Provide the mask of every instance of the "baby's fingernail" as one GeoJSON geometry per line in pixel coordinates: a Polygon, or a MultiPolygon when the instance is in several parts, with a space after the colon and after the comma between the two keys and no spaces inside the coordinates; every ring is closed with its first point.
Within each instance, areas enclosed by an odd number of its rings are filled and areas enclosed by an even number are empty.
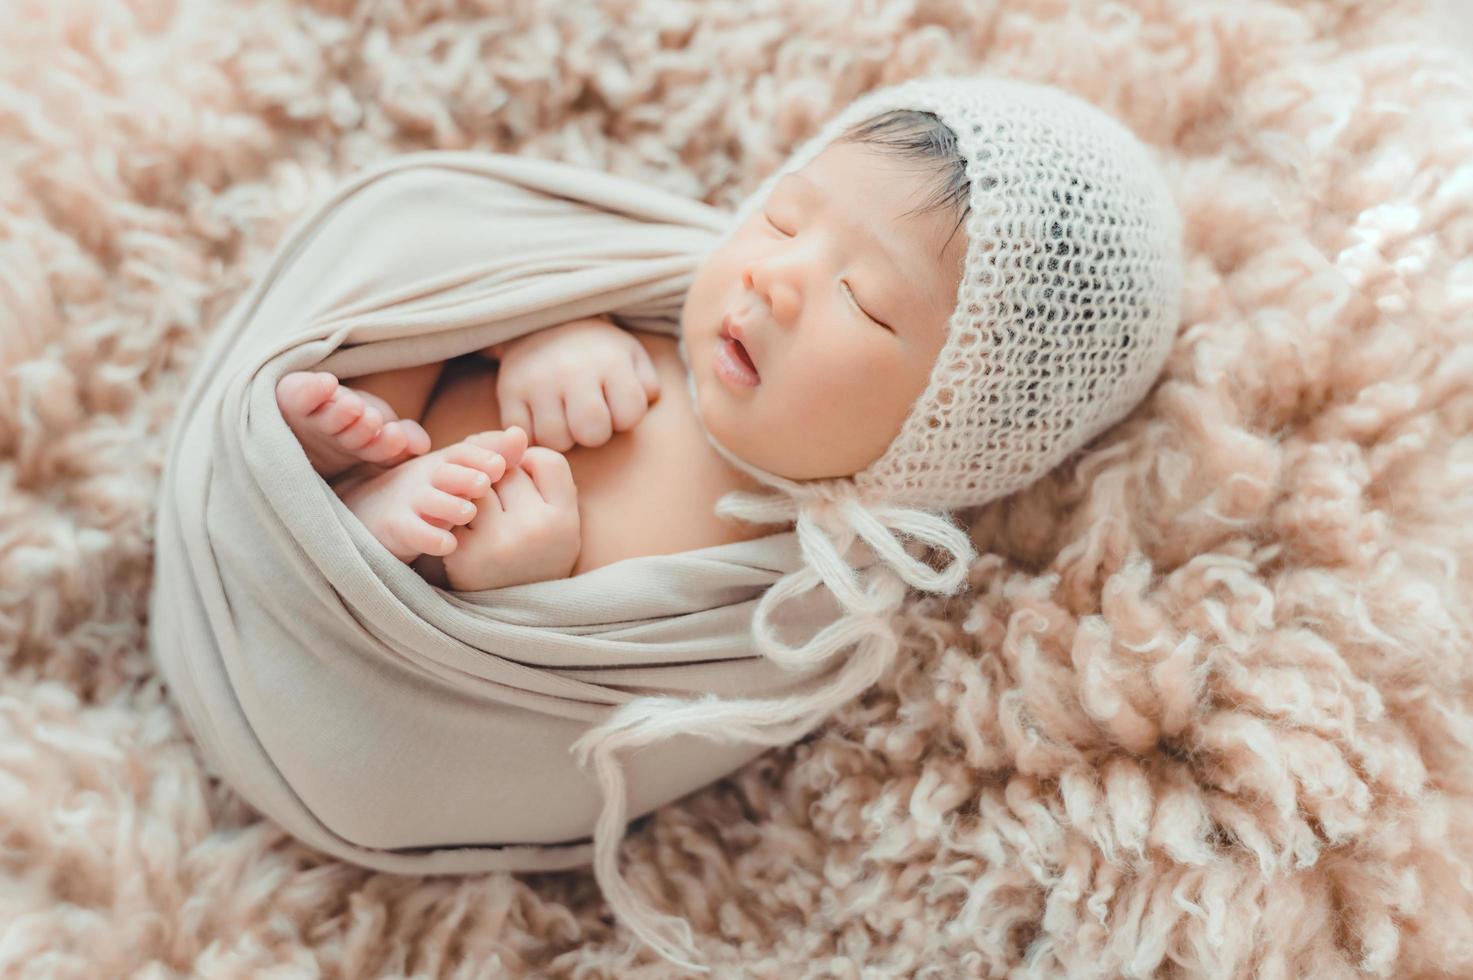
{"type": "Polygon", "coordinates": [[[484,489],[488,487],[490,482],[489,476],[484,473],[475,473],[473,480],[473,486],[478,489],[484,489]]]}

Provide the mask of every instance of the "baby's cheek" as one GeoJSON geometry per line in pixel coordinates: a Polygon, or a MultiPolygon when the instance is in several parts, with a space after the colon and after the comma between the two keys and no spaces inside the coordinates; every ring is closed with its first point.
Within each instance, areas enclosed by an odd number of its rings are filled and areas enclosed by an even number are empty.
{"type": "Polygon", "coordinates": [[[871,420],[876,406],[887,401],[882,392],[885,385],[876,366],[864,358],[830,356],[825,361],[818,363],[791,387],[792,404],[806,423],[809,438],[822,433],[842,432],[856,423],[866,423],[871,420]]]}

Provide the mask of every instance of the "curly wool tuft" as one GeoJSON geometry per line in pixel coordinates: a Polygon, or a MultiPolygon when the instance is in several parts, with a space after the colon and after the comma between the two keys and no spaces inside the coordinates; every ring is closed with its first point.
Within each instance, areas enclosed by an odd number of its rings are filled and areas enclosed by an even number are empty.
{"type": "Polygon", "coordinates": [[[204,338],[305,206],[357,167],[421,148],[516,152],[600,167],[729,207],[829,116],[867,90],[917,75],[981,69],[1054,84],[1093,100],[1154,145],[1178,194],[1189,246],[1184,324],[1162,382],[1138,412],[1034,487],[968,516],[981,552],[967,597],[914,602],[897,668],[815,734],[645,819],[622,848],[632,886],[691,921],[702,949],[743,949],[742,976],[1445,977],[1473,975],[1473,335],[1473,74],[1466,56],[1437,46],[1420,0],[1244,0],[1228,5],[1058,0],[1024,6],[763,0],[478,3],[432,0],[211,3],[13,0],[0,45],[0,828],[0,972],[76,977],[317,969],[337,975],[665,976],[668,966],[609,924],[590,872],[410,880],[327,861],[278,832],[204,771],[144,649],[155,492],[174,403],[204,338]]]}

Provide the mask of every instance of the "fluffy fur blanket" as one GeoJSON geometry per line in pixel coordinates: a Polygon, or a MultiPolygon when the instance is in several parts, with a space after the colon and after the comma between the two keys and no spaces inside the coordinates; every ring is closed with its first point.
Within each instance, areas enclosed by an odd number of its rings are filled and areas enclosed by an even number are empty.
{"type": "Polygon", "coordinates": [[[718,205],[732,205],[826,117],[865,90],[922,72],[986,68],[1071,89],[1115,114],[1161,151],[1188,225],[1188,292],[1183,329],[1163,382],[1135,415],[1037,486],[970,516],[981,557],[963,599],[915,602],[898,668],[800,744],[762,757],[632,827],[622,857],[633,887],[692,923],[702,950],[743,960],[726,976],[1468,976],[1473,970],[1473,79],[1467,55],[1438,46],[1418,0],[1048,0],[1034,3],[790,0],[170,2],[166,0],[10,0],[0,34],[0,888],[0,974],[44,976],[668,976],[673,968],[611,926],[589,870],[414,879],[345,865],[295,843],[205,773],[144,645],[156,493],[167,425],[205,338],[296,215],[346,174],[398,152],[493,149],[592,165],[718,205]]]}

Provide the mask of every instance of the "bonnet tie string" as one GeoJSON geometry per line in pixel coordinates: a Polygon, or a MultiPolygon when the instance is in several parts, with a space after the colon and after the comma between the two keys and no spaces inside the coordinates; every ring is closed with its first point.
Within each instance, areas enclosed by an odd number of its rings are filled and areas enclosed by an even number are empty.
{"type": "Polygon", "coordinates": [[[901,507],[864,503],[851,495],[795,503],[791,498],[764,498],[735,491],[720,499],[715,511],[757,523],[795,522],[805,563],[765,591],[753,615],[753,637],[760,652],[787,670],[815,668],[854,644],[832,682],[810,694],[778,699],[749,699],[642,697],[618,707],[604,722],[585,733],[571,748],[581,767],[592,761],[605,803],[594,828],[594,871],[603,894],[622,923],[666,959],[699,973],[711,972],[697,963],[693,934],[686,920],[654,910],[642,902],[618,871],[618,846],[628,822],[624,777],[615,753],[679,735],[699,735],[723,743],[789,745],[877,681],[893,661],[899,644],[891,619],[905,597],[905,584],[933,593],[955,594],[963,585],[975,552],[967,533],[940,515],[901,507]],[[822,582],[846,611],[797,648],[783,643],[772,628],[771,615],[780,603],[809,591],[822,582]],[[862,587],[858,572],[842,557],[857,535],[870,545],[882,564],[862,587]],[[952,560],[939,572],[906,553],[899,536],[906,535],[948,552],[952,560]]]}
{"type": "Polygon", "coordinates": [[[856,618],[895,609],[902,597],[879,583],[869,593],[861,590],[857,571],[842,558],[856,534],[870,546],[884,565],[914,589],[951,596],[962,588],[975,553],[968,534],[946,518],[926,511],[883,504],[865,504],[851,494],[799,503],[788,497],[759,497],[738,491],[725,495],[716,505],[716,513],[759,523],[795,522],[805,564],[770,587],[759,600],[754,616],[753,633],[760,652],[781,666],[794,670],[817,666],[843,646],[842,638],[853,629],[856,618]],[[782,643],[771,624],[772,613],[783,602],[809,591],[822,582],[848,612],[798,648],[782,643]],[[906,552],[899,537],[902,533],[951,554],[951,561],[938,572],[906,552]],[[837,525],[837,542],[823,529],[824,525],[837,525]]]}

